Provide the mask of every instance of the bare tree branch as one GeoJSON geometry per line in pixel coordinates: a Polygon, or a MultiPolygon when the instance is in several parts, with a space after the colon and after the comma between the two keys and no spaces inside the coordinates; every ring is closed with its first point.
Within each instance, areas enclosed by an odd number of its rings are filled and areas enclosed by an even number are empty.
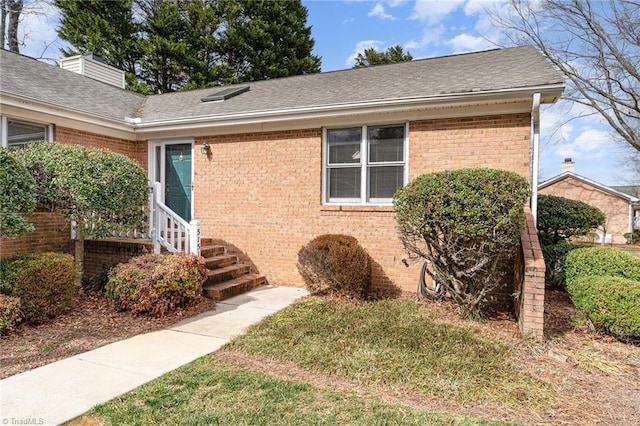
{"type": "Polygon", "coordinates": [[[640,2],[633,0],[612,0],[595,2],[591,0],[544,0],[537,2],[522,0],[511,0],[508,10],[491,14],[493,23],[504,29],[510,42],[514,44],[533,44],[555,66],[568,78],[568,87],[565,98],[573,102],[587,106],[600,114],[616,134],[636,150],[640,151],[640,2]]]}

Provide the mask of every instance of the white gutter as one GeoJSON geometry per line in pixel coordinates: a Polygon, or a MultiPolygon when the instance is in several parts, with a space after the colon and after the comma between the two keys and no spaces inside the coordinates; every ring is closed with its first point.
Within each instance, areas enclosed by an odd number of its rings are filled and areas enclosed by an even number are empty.
{"type": "Polygon", "coordinates": [[[535,226],[537,227],[537,203],[538,189],[539,155],[540,123],[540,105],[541,97],[540,93],[534,93],[533,97],[532,114],[531,123],[532,121],[532,142],[531,140],[532,148],[532,164],[531,183],[532,187],[531,202],[531,209],[535,226]]]}
{"type": "MultiPolygon", "coordinates": [[[[138,130],[157,128],[168,126],[178,126],[185,127],[205,122],[210,125],[220,121],[226,125],[243,124],[254,122],[280,121],[284,120],[318,118],[338,115],[347,111],[354,114],[359,114],[375,112],[392,112],[398,109],[436,107],[455,107],[480,102],[508,102],[517,99],[527,99],[534,88],[519,88],[515,89],[502,89],[490,91],[466,92],[455,94],[440,95],[425,97],[370,101],[362,102],[281,109],[199,116],[186,118],[165,119],[154,121],[143,121],[135,126],[138,130]],[[506,100],[505,95],[510,95],[506,100]]],[[[559,97],[563,84],[555,84],[535,87],[539,96],[541,92],[554,97],[559,97]]]]}

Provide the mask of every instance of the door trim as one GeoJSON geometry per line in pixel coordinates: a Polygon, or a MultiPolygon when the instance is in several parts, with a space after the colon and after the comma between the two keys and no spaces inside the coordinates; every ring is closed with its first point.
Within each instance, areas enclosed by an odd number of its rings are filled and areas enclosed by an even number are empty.
{"type": "MultiPolygon", "coordinates": [[[[169,145],[190,144],[191,148],[191,207],[191,215],[192,221],[195,217],[195,193],[194,189],[195,169],[195,143],[194,138],[175,138],[177,139],[148,140],[148,178],[151,183],[158,181],[162,183],[163,189],[166,185],[165,178],[165,147],[169,145]],[[156,154],[157,148],[160,148],[160,158],[158,159],[156,154]],[[156,167],[160,164],[160,170],[156,167]],[[159,172],[161,176],[156,176],[159,172]]],[[[161,202],[165,204],[165,190],[161,191],[161,202]]]]}

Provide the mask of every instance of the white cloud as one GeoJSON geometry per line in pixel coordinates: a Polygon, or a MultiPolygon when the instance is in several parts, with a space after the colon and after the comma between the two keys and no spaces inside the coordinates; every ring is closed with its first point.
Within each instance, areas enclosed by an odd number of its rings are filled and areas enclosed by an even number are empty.
{"type": "Polygon", "coordinates": [[[469,16],[478,13],[482,13],[488,8],[495,6],[499,6],[509,0],[468,0],[465,5],[464,8],[465,15],[469,16]]]}
{"type": "Polygon", "coordinates": [[[447,15],[456,10],[462,5],[463,5],[465,0],[448,0],[444,1],[432,0],[419,0],[415,3],[411,18],[412,19],[416,19],[421,21],[425,21],[430,25],[435,25],[442,22],[447,15]]]}
{"type": "Polygon", "coordinates": [[[465,33],[461,33],[445,43],[450,46],[454,51],[456,53],[475,51],[486,49],[493,47],[492,43],[482,37],[477,36],[473,36],[465,33]]]}
{"type": "Polygon", "coordinates": [[[379,17],[380,19],[389,20],[396,20],[397,18],[390,14],[385,11],[384,5],[383,1],[380,1],[369,11],[368,16],[371,17],[379,17]]]}
{"type": "Polygon", "coordinates": [[[377,40],[364,40],[357,43],[351,55],[347,58],[345,62],[347,66],[351,67],[355,62],[356,56],[357,58],[358,53],[363,53],[365,49],[370,48],[374,48],[378,51],[382,46],[384,42],[377,40]]]}
{"type": "Polygon", "coordinates": [[[588,129],[583,131],[570,143],[560,145],[556,150],[556,155],[563,157],[567,157],[583,159],[594,159],[603,158],[609,155],[612,148],[615,148],[615,143],[609,131],[594,129],[588,129]]]}

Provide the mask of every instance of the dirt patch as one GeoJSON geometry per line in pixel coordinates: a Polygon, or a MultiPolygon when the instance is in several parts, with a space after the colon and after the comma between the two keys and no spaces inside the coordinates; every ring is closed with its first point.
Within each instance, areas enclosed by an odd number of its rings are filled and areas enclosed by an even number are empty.
{"type": "Polygon", "coordinates": [[[76,307],[72,312],[58,317],[49,323],[38,326],[21,325],[13,332],[2,336],[0,340],[2,347],[0,354],[0,378],[4,378],[120,340],[140,334],[162,329],[170,326],[184,319],[215,308],[215,302],[202,297],[193,305],[176,311],[160,319],[133,315],[127,312],[116,312],[106,298],[99,292],[91,292],[80,296],[76,307]]]}

